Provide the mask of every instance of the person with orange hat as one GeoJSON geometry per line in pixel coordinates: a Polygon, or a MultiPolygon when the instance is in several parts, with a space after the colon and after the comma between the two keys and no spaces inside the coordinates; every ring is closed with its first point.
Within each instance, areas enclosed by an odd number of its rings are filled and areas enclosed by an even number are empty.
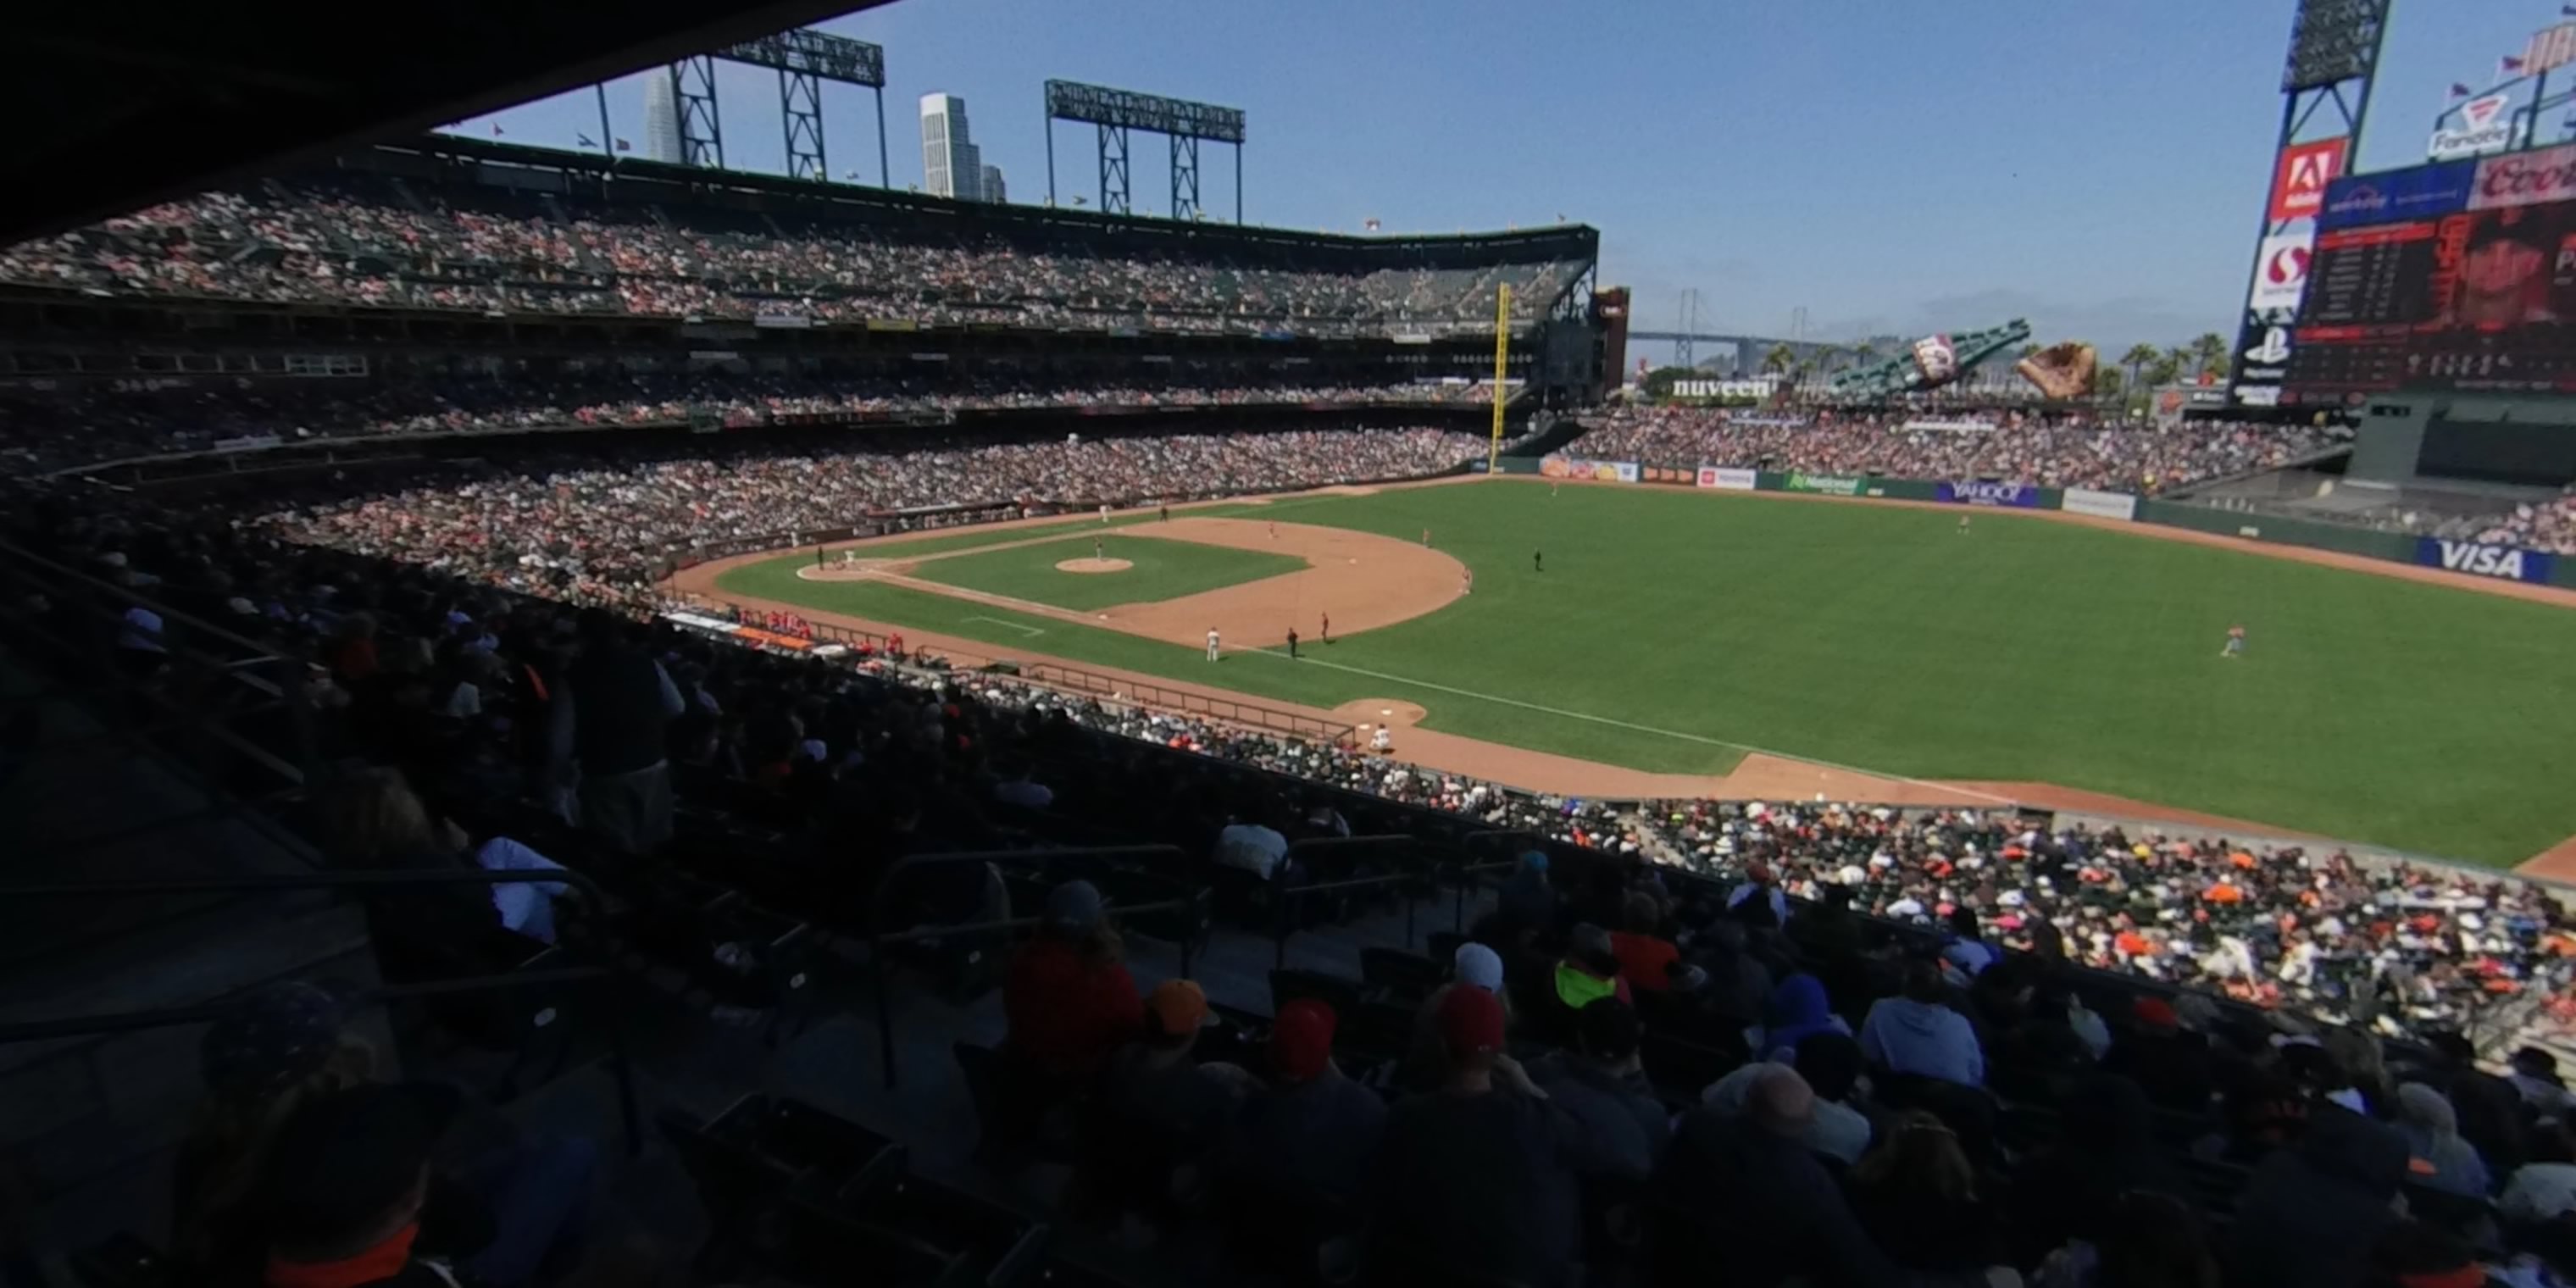
{"type": "Polygon", "coordinates": [[[1194,1051],[1202,1030],[1213,1022],[1203,988],[1189,979],[1168,979],[1159,984],[1145,997],[1143,1033],[1112,1056],[1102,1082],[1103,1097],[1114,1114],[1163,1129],[1174,1142],[1212,1148],[1236,1104],[1236,1086],[1230,1077],[1201,1067],[1194,1051]]]}

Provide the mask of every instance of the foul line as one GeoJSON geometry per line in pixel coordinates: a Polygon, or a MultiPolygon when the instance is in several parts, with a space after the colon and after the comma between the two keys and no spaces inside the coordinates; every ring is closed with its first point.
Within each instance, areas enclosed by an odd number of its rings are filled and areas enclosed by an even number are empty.
{"type": "MultiPolygon", "coordinates": [[[[2009,798],[1907,776],[1891,774],[1733,741],[1666,729],[1588,713],[1555,708],[1510,697],[1499,696],[1371,670],[1302,655],[1294,660],[1303,665],[1320,666],[1386,681],[1565,718],[1708,745],[1733,748],[1747,753],[1806,763],[1841,772],[1868,776],[1974,797],[2003,804],[2016,804],[2009,798]]],[[[1283,650],[1265,646],[1249,652],[1290,661],[1283,650]]]]}
{"type": "Polygon", "coordinates": [[[963,621],[988,623],[1022,632],[1031,637],[1045,634],[1044,628],[1036,628],[1005,620],[982,616],[966,616],[959,620],[963,621]]]}

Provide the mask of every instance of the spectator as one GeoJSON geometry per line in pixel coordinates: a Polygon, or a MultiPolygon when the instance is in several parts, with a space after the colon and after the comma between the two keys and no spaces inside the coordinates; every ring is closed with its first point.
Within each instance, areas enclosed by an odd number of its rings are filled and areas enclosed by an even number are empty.
{"type": "Polygon", "coordinates": [[[1748,1086],[1744,1112],[1737,1116],[1707,1106],[1685,1115],[1677,1129],[1669,1178],[1671,1195],[1701,1217],[1698,1247],[1725,1258],[1730,1283],[1765,1287],[1800,1278],[1871,1288],[1882,1285],[2018,1284],[2010,1268],[1991,1268],[1981,1275],[1911,1272],[1893,1260],[1858,1221],[1831,1175],[1804,1146],[1815,1104],[1812,1091],[1793,1069],[1764,1065],[1748,1086]]]}
{"type": "Polygon", "coordinates": [[[1549,861],[1544,851],[1532,850],[1521,854],[1517,868],[1499,891],[1496,919],[1507,928],[1551,933],[1556,927],[1560,900],[1548,877],[1549,861]]]}
{"type": "Polygon", "coordinates": [[[1946,1005],[1946,990],[1937,963],[1920,959],[1907,964],[1901,996],[1880,999],[1868,1010],[1858,1040],[1871,1063],[1892,1073],[1917,1075],[1972,1087],[1984,1085],[1984,1062],[1978,1038],[1966,1018],[1946,1005]]]}
{"type": "Polygon", "coordinates": [[[1438,1085],[1446,1078],[1447,1064],[1441,1017],[1448,994],[1460,987],[1472,987],[1493,995],[1503,1007],[1507,1026],[1512,1018],[1503,960],[1491,947],[1470,940],[1459,945],[1453,955],[1451,980],[1432,992],[1416,1010],[1400,1081],[1407,1087],[1426,1088],[1438,1085]]]}
{"type": "Polygon", "coordinates": [[[2558,1072],[2555,1057],[2545,1050],[2530,1045],[2516,1050],[2510,1058],[2511,1073],[2506,1078],[2535,1113],[2544,1117],[2564,1119],[2571,1109],[2576,1109],[2576,1096],[2571,1096],[2558,1072]]]}
{"type": "Polygon", "coordinates": [[[1932,1113],[1914,1109],[1896,1116],[1886,1136],[1851,1169],[1848,1191],[1853,1211],[1879,1248],[1901,1264],[1921,1271],[1973,1271],[2004,1260],[1998,1211],[1980,1196],[1975,1172],[1953,1131],[1932,1113]]]}
{"type": "Polygon", "coordinates": [[[2051,1254],[2032,1280],[2034,1288],[2219,1288],[2220,1273],[2203,1223],[2186,1202],[2166,1194],[2138,1191],[2119,1196],[2097,1240],[2073,1243],[2051,1254]]]}
{"type": "Polygon", "coordinates": [[[1369,1159],[1376,1153],[1387,1118],[1386,1102],[1373,1091],[1343,1075],[1331,1055],[1337,1016],[1326,1003],[1311,998],[1294,1000],[1279,1010],[1267,1046],[1271,1085],[1247,1097],[1226,1155],[1228,1172],[1267,1194],[1313,1193],[1344,1202],[1356,1200],[1362,1189],[1369,1159]]]}
{"type": "Polygon", "coordinates": [[[1669,1115],[1646,1085],[1638,1052],[1642,1027],[1635,1009],[1614,997],[1601,997],[1587,1004],[1575,1017],[1575,1051],[1550,1055],[1530,1064],[1528,1076],[1592,1136],[1597,1156],[1609,1176],[1642,1182],[1652,1173],[1670,1140],[1669,1115]]]}
{"type": "Polygon", "coordinates": [[[2216,1094],[2211,1056],[2205,1036],[2182,1028],[2174,1006],[2160,998],[2142,997],[2133,1004],[2130,1033],[2115,1042],[2103,1061],[2103,1070],[2133,1079],[2157,1106],[2180,1113],[2206,1114],[2216,1094]]]}
{"type": "Polygon", "coordinates": [[[2396,1128],[2410,1149],[2409,1172],[2412,1182],[2466,1198],[2483,1200],[2491,1189],[2488,1170],[2476,1149],[2460,1136],[2452,1104],[2436,1089],[2423,1083],[2409,1082],[2398,1086],[2396,1097],[2396,1128]]]}
{"type": "Polygon", "coordinates": [[[1619,965],[1619,978],[1632,988],[1661,994],[1674,987],[1676,970],[1684,970],[1677,945],[1661,936],[1662,908],[1650,894],[1632,891],[1624,900],[1623,929],[1610,934],[1612,950],[1619,965]]]}
{"type": "Polygon", "coordinates": [[[1772,991],[1763,1009],[1763,1023],[1747,1031],[1748,1049],[1759,1059],[1783,1062],[1793,1059],[1796,1047],[1810,1035],[1829,1032],[1850,1036],[1850,1028],[1841,1017],[1832,1013],[1823,983],[1811,974],[1799,973],[1786,977],[1772,991]]]}
{"type": "Polygon", "coordinates": [[[1245,871],[1266,881],[1288,875],[1279,870],[1287,863],[1288,841],[1266,816],[1268,805],[1258,803],[1237,811],[1233,819],[1220,831],[1212,860],[1219,866],[1245,871]]]}
{"type": "Polygon", "coordinates": [[[2398,1222],[2393,1207],[2407,1169],[2408,1144],[2392,1130],[2330,1104],[2316,1109],[2295,1146],[2275,1151],[2260,1163],[2240,1196],[2223,1255],[2230,1283],[2288,1288],[2345,1288],[2362,1280],[2375,1244],[2398,1222]]]}
{"type": "Polygon", "coordinates": [[[2022,1257],[2036,1257],[2071,1241],[2099,1245],[2113,1238],[2123,1196],[2144,1191],[2180,1197],[2188,1194],[2154,1138],[2151,1106],[2144,1092],[2128,1078],[2099,1073],[2076,1083],[2062,1109],[2058,1137],[2024,1159],[2013,1174],[2014,1207],[2022,1257]]]}
{"type": "Polygon", "coordinates": [[[456,1282],[443,1265],[413,1256],[428,1187],[435,1130],[415,1100],[396,1089],[361,1086],[311,1098],[280,1125],[263,1167],[260,1204],[267,1217],[268,1256],[264,1282],[272,1288],[334,1288],[372,1284],[384,1288],[435,1288],[456,1282]]]}
{"type": "Polygon", "coordinates": [[[1578,1013],[1597,998],[1614,997],[1624,1003],[1630,1002],[1630,992],[1619,974],[1619,964],[1606,931],[1588,923],[1576,926],[1570,935],[1566,952],[1553,970],[1553,996],[1568,1013],[1578,1013]]]}
{"type": "Polygon", "coordinates": [[[680,693],[660,663],[633,645],[625,628],[607,611],[593,607],[580,615],[581,656],[565,671],[550,703],[556,763],[578,767],[580,822],[584,828],[630,857],[656,853],[670,838],[672,802],[665,727],[687,710],[680,693]]]}
{"type": "Polygon", "coordinates": [[[1143,1030],[1143,1008],[1135,986],[1122,961],[1123,945],[1107,919],[1099,893],[1090,883],[1076,880],[1060,884],[1048,893],[1043,925],[1013,959],[1006,973],[1003,1003],[1008,1022],[1007,1049],[1053,1080],[1069,1082],[1094,1076],[1119,1046],[1143,1030]]]}
{"type": "Polygon", "coordinates": [[[1504,1051],[1504,1012],[1496,995],[1473,985],[1457,985],[1445,994],[1438,1019],[1450,1072],[1440,1091],[1408,1097],[1389,1116],[1381,1149],[1371,1170],[1373,1234],[1380,1258],[1413,1259],[1443,1270],[1535,1285],[1572,1285],[1580,1280],[1577,1174],[1600,1169],[1596,1144],[1576,1119],[1552,1103],[1504,1051]]]}
{"type": "Polygon", "coordinates": [[[1213,1144],[1217,1130],[1232,1116],[1236,1095],[1236,1084],[1197,1062],[1193,1052],[1202,1030],[1211,1020],[1203,989],[1192,980],[1164,980],[1147,995],[1144,1004],[1145,1025],[1141,1036],[1112,1056],[1103,1082],[1109,1104],[1128,1121],[1149,1123],[1177,1139],[1213,1144]]]}

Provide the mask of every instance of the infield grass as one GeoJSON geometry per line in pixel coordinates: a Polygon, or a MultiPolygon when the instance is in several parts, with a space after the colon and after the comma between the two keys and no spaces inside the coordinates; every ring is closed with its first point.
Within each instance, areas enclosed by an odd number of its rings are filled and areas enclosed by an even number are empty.
{"type": "Polygon", "coordinates": [[[1261,514],[1418,540],[1422,528],[1476,571],[1476,593],[1426,617],[1339,640],[1308,663],[1241,653],[1212,666],[1191,649],[881,584],[801,582],[792,556],[725,573],[725,589],[1322,707],[1364,696],[1419,701],[1431,728],[1653,771],[1718,772],[1753,748],[1914,778],[2049,782],[2415,851],[2509,866],[2576,832],[2568,732],[2576,729],[2576,611],[2218,548],[1984,511],[1962,537],[1955,512],[1655,490],[1495,483],[1280,501],[1261,514]],[[2223,662],[2219,647],[2230,623],[2248,627],[2249,656],[2223,662]]]}
{"type": "Polygon", "coordinates": [[[916,578],[1065,609],[1087,611],[1123,604],[1157,602],[1303,570],[1311,565],[1301,558],[1173,540],[1119,536],[1078,536],[1011,548],[945,556],[919,564],[910,575],[916,578]],[[1058,570],[1057,562],[1094,556],[1095,544],[1103,557],[1129,560],[1132,567],[1112,573],[1080,573],[1058,570]]]}

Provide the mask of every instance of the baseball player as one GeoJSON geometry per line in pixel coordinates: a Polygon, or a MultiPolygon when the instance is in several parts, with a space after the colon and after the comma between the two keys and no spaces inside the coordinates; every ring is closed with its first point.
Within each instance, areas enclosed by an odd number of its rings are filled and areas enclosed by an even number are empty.
{"type": "Polygon", "coordinates": [[[1206,660],[1213,662],[1219,660],[1220,654],[1220,638],[1219,631],[1212,627],[1207,631],[1206,642],[1206,660]]]}
{"type": "Polygon", "coordinates": [[[2230,626],[2222,652],[2222,658],[2236,658],[2244,655],[2246,643],[2246,629],[2240,624],[2230,626]]]}

